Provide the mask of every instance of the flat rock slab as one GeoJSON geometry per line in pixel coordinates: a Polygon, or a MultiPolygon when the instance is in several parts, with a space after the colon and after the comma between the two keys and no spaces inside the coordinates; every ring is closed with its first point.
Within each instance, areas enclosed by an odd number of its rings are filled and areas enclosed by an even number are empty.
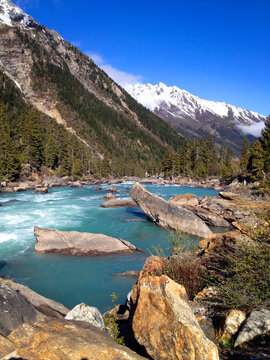
{"type": "Polygon", "coordinates": [[[173,230],[179,230],[184,232],[201,238],[205,238],[209,237],[212,233],[206,224],[198,217],[190,211],[186,209],[176,205],[172,204],[158,196],[152,194],[148,191],[139,183],[135,183],[130,191],[130,195],[134,201],[138,204],[148,217],[155,223],[160,226],[164,228],[169,228],[173,230]]]}
{"type": "Polygon", "coordinates": [[[197,216],[204,221],[207,225],[211,226],[224,227],[229,227],[230,225],[230,223],[223,218],[224,217],[219,216],[208,210],[198,206],[194,206],[186,205],[184,207],[189,210],[191,211],[197,216]]]}
{"type": "Polygon", "coordinates": [[[60,303],[51,299],[49,299],[39,294],[27,287],[27,286],[10,281],[9,283],[9,287],[17,292],[17,294],[23,296],[29,303],[33,305],[35,309],[47,316],[59,318],[63,318],[70,310],[60,303]]]}
{"type": "Polygon", "coordinates": [[[100,207],[107,208],[125,207],[138,207],[138,205],[135,201],[127,199],[111,199],[101,204],[100,207]]]}
{"type": "Polygon", "coordinates": [[[134,360],[145,359],[128,348],[116,343],[111,336],[92,325],[84,322],[63,320],[50,320],[32,325],[25,324],[9,335],[9,340],[17,347],[16,358],[21,358],[31,360],[50,360],[54,359],[71,360],[80,360],[84,359],[93,360],[134,360]]]}
{"type": "Polygon", "coordinates": [[[118,239],[102,234],[82,233],[74,231],[61,231],[54,229],[43,229],[35,226],[34,231],[38,243],[34,246],[37,253],[56,253],[74,255],[82,256],[85,255],[102,255],[118,253],[131,253],[136,251],[136,247],[127,241],[120,239],[118,239]]]}

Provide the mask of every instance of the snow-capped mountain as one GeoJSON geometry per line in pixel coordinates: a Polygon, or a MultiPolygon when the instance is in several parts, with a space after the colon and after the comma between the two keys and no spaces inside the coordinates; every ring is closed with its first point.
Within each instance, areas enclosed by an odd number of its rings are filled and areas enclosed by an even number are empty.
{"type": "Polygon", "coordinates": [[[11,1],[7,0],[0,0],[0,23],[10,26],[21,25],[21,27],[25,29],[34,28],[38,26],[40,27],[40,24],[39,24],[30,16],[23,11],[17,6],[12,3],[11,1]]]}
{"type": "MultiPolygon", "coordinates": [[[[205,100],[193,95],[186,90],[182,90],[175,86],[169,87],[161,82],[156,85],[146,84],[141,84],[129,85],[126,89],[136,100],[172,124],[178,131],[184,135],[197,136],[211,134],[215,137],[216,141],[220,143],[225,140],[233,144],[242,140],[243,133],[251,134],[257,137],[266,119],[266,117],[255,112],[221,102],[217,102],[205,100]],[[241,136],[239,140],[239,132],[241,136]]],[[[241,145],[236,144],[238,148],[241,145]]]]}

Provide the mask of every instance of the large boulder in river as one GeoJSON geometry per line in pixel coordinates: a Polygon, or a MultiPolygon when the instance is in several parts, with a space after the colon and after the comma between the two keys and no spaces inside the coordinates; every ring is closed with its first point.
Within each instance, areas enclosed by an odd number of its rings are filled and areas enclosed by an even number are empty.
{"type": "Polygon", "coordinates": [[[205,238],[209,237],[212,233],[206,224],[194,214],[190,211],[186,209],[170,203],[158,196],[152,194],[148,191],[139,183],[135,183],[130,191],[130,195],[132,198],[141,208],[150,219],[158,225],[164,228],[169,228],[175,230],[179,230],[184,232],[198,237],[205,238]]]}
{"type": "Polygon", "coordinates": [[[20,358],[32,360],[56,359],[75,360],[87,359],[90,360],[139,360],[145,359],[128,348],[116,343],[111,336],[90,324],[83,322],[75,321],[59,320],[47,320],[43,322],[34,324],[25,324],[9,335],[9,339],[15,346],[17,350],[15,354],[11,354],[13,358],[20,358]]]}
{"type": "Polygon", "coordinates": [[[73,255],[103,255],[117,253],[131,253],[136,251],[136,247],[127,241],[121,239],[117,239],[103,234],[83,233],[72,231],[61,231],[54,229],[43,229],[35,226],[34,231],[37,240],[37,244],[35,246],[35,251],[39,253],[57,253],[73,255]]]}
{"type": "Polygon", "coordinates": [[[164,275],[160,277],[156,276],[148,276],[139,280],[138,284],[133,287],[131,298],[136,307],[132,322],[132,328],[136,339],[140,345],[144,346],[149,356],[155,360],[184,360],[188,359],[205,360],[215,360],[219,359],[217,347],[204,334],[199,325],[197,320],[188,303],[188,299],[185,288],[164,275]]]}

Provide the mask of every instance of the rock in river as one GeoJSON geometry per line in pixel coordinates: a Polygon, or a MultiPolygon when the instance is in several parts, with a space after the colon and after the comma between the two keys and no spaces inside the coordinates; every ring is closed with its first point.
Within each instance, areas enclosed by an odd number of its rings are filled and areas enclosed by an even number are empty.
{"type": "Polygon", "coordinates": [[[35,251],[39,253],[57,253],[73,255],[103,255],[117,253],[130,253],[136,251],[136,247],[127,241],[120,239],[118,239],[102,234],[82,233],[74,231],[61,231],[54,229],[43,229],[35,226],[34,231],[37,240],[37,244],[35,246],[35,251]]]}
{"type": "Polygon", "coordinates": [[[138,207],[137,203],[135,201],[127,199],[111,199],[101,204],[100,207],[107,208],[125,207],[138,207]]]}
{"type": "Polygon", "coordinates": [[[209,237],[212,233],[206,224],[194,214],[190,211],[186,209],[170,203],[158,196],[152,194],[148,191],[139,183],[135,183],[130,191],[130,195],[133,199],[141,208],[150,219],[158,225],[165,228],[169,228],[175,230],[179,230],[184,232],[198,237],[205,238],[209,237]]]}

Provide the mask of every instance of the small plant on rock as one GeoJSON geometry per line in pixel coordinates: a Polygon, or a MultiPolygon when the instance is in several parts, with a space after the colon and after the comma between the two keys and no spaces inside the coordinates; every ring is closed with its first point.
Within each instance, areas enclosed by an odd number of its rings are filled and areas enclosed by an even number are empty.
{"type": "MultiPolygon", "coordinates": [[[[117,315],[109,314],[104,319],[104,324],[107,329],[109,329],[109,333],[117,343],[124,346],[125,344],[123,335],[122,337],[119,337],[120,331],[119,332],[118,319],[117,315]]],[[[117,306],[115,303],[117,299],[117,296],[114,291],[110,296],[114,305],[115,314],[117,314],[117,306]]]]}

